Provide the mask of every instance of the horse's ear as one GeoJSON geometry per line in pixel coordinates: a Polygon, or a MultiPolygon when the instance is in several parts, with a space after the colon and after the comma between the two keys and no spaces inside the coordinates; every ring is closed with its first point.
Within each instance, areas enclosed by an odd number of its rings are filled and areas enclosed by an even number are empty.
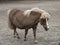
{"type": "Polygon", "coordinates": [[[38,14],[42,15],[40,13],[33,11],[31,11],[30,15],[40,15],[38,14]]]}

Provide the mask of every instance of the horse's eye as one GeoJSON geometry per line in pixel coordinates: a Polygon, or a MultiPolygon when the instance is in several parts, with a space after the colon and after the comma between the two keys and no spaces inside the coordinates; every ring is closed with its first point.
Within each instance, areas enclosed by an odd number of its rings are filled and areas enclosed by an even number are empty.
{"type": "Polygon", "coordinates": [[[45,19],[41,19],[42,22],[45,22],[45,19]]]}

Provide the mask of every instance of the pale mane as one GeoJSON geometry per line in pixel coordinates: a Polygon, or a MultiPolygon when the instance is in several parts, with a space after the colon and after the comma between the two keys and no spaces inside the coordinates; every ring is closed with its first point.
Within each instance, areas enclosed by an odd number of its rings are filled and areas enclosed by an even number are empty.
{"type": "Polygon", "coordinates": [[[41,17],[39,18],[50,18],[50,14],[44,10],[37,8],[32,8],[31,11],[33,11],[41,13],[41,17]]]}
{"type": "Polygon", "coordinates": [[[41,13],[46,12],[44,10],[37,8],[33,8],[30,10],[41,13]]]}
{"type": "Polygon", "coordinates": [[[31,12],[31,10],[26,10],[25,12],[24,10],[24,15],[28,17],[29,17],[29,16],[31,12]]]}
{"type": "Polygon", "coordinates": [[[50,18],[50,14],[46,12],[45,12],[43,13],[42,14],[40,18],[42,19],[43,18],[50,18]]]}
{"type": "Polygon", "coordinates": [[[28,17],[30,16],[31,11],[33,11],[41,13],[41,17],[39,18],[50,18],[50,14],[44,10],[37,8],[32,8],[32,9],[24,11],[24,15],[28,17]]]}

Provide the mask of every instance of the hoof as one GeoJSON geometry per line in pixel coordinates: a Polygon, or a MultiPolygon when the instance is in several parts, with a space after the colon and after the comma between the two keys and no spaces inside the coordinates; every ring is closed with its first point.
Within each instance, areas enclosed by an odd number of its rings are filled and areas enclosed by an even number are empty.
{"type": "Polygon", "coordinates": [[[19,39],[20,39],[20,37],[16,37],[19,39]]]}
{"type": "Polygon", "coordinates": [[[27,41],[25,38],[24,41],[27,41]]]}
{"type": "Polygon", "coordinates": [[[16,36],[12,36],[15,38],[16,38],[16,36]]]}
{"type": "Polygon", "coordinates": [[[36,40],[35,39],[34,44],[37,44],[39,42],[36,40]]]}

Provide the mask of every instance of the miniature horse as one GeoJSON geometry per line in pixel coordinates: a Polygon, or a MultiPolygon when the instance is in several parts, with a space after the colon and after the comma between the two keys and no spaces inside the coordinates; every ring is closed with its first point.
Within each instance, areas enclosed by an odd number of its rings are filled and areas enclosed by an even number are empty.
{"type": "Polygon", "coordinates": [[[40,22],[40,23],[44,28],[46,31],[49,29],[48,20],[50,16],[47,12],[41,9],[37,8],[32,8],[32,9],[24,11],[16,9],[12,9],[8,10],[9,20],[8,21],[9,23],[8,24],[10,28],[14,30],[14,37],[16,34],[17,38],[20,38],[16,30],[16,28],[23,29],[25,29],[25,32],[24,41],[26,41],[26,36],[28,32],[28,29],[32,28],[33,30],[34,38],[34,42],[37,43],[36,36],[36,29],[39,22],[40,22]]]}

